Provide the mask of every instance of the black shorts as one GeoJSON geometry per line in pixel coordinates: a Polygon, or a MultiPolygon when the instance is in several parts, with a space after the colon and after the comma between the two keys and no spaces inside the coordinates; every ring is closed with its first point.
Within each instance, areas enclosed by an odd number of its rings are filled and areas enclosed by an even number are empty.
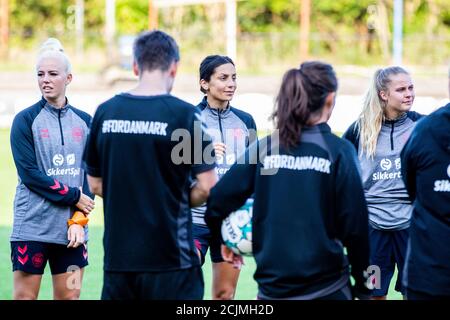
{"type": "Polygon", "coordinates": [[[219,238],[217,241],[212,241],[210,231],[208,227],[201,225],[193,224],[192,231],[193,229],[193,236],[196,247],[200,250],[201,254],[201,264],[203,265],[205,261],[208,248],[210,248],[210,255],[212,263],[217,263],[224,262],[221,252],[221,243],[219,238]]]}
{"type": "Polygon", "coordinates": [[[204,282],[201,267],[196,266],[192,268],[165,272],[113,272],[105,271],[104,274],[102,294],[101,299],[104,300],[199,300],[203,299],[204,291],[204,282]]]}
{"type": "Polygon", "coordinates": [[[405,261],[406,252],[409,235],[409,229],[397,230],[378,230],[369,225],[370,258],[370,264],[373,265],[379,266],[381,274],[379,289],[375,288],[372,294],[374,297],[387,295],[392,277],[393,277],[396,265],[398,270],[395,288],[396,291],[401,292],[402,295],[406,295],[406,291],[402,284],[403,272],[405,261]]]}
{"type": "Polygon", "coordinates": [[[32,241],[11,241],[11,258],[13,271],[22,271],[31,274],[43,274],[48,260],[50,266],[51,274],[60,274],[73,271],[77,268],[83,268],[88,265],[88,259],[87,246],[83,245],[76,248],[69,248],[65,245],[32,241]]]}

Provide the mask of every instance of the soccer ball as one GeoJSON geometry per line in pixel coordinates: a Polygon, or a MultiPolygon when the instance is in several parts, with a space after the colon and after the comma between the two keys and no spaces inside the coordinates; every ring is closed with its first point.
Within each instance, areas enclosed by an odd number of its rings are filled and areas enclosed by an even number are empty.
{"type": "Polygon", "coordinates": [[[227,218],[223,220],[221,231],[222,237],[226,246],[231,249],[235,253],[240,255],[251,256],[252,254],[252,217],[253,199],[248,199],[244,206],[230,214],[227,218]]]}

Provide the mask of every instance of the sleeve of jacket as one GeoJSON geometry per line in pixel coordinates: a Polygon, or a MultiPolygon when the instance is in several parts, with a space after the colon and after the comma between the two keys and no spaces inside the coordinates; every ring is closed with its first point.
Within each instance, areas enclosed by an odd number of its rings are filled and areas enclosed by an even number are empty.
{"type": "Polygon", "coordinates": [[[404,182],[411,201],[414,201],[416,196],[416,170],[414,162],[414,156],[415,158],[414,152],[416,141],[416,135],[414,131],[401,151],[401,170],[402,178],[404,182]]]}
{"type": "Polygon", "coordinates": [[[84,171],[84,177],[82,189],[82,193],[88,196],[92,199],[95,199],[95,195],[90,191],[89,186],[87,179],[87,173],[88,172],[84,171]]]}
{"type": "Polygon", "coordinates": [[[255,178],[257,167],[256,154],[249,154],[253,149],[255,153],[257,149],[257,143],[253,143],[246,151],[245,159],[252,159],[253,161],[242,163],[239,159],[222,178],[211,191],[207,203],[207,209],[205,213],[205,220],[210,230],[213,239],[221,238],[220,232],[222,221],[232,212],[240,208],[253,193],[254,189],[255,178]]]}
{"type": "Polygon", "coordinates": [[[96,111],[90,126],[90,131],[86,143],[83,155],[83,164],[86,174],[95,177],[102,177],[101,163],[101,159],[99,151],[97,148],[97,142],[98,136],[100,132],[101,121],[101,109],[102,105],[100,105],[96,111]]]}
{"type": "Polygon", "coordinates": [[[248,128],[250,132],[249,137],[249,145],[253,144],[254,142],[258,140],[257,129],[256,123],[255,122],[253,118],[254,117],[251,117],[250,126],[249,124],[248,128]]]}
{"type": "Polygon", "coordinates": [[[354,122],[344,133],[342,136],[342,138],[348,140],[355,148],[358,154],[359,146],[359,134],[357,131],[356,126],[356,122],[354,122]]]}
{"type": "Polygon", "coordinates": [[[361,180],[357,167],[358,165],[356,153],[354,149],[347,145],[344,151],[340,155],[337,162],[336,175],[336,196],[337,226],[338,236],[347,250],[348,257],[351,267],[351,273],[355,281],[355,288],[357,292],[363,295],[367,295],[371,292],[365,285],[366,278],[365,273],[369,265],[368,214],[368,210],[361,180]]]}
{"type": "Polygon", "coordinates": [[[17,169],[17,172],[22,182],[32,191],[46,199],[56,204],[69,206],[74,205],[79,201],[80,195],[80,190],[75,187],[69,187],[55,179],[49,177],[38,168],[36,159],[32,129],[32,117],[24,113],[19,113],[15,118],[12,125],[10,139],[13,158],[17,169]]]}
{"type": "MultiPolygon", "coordinates": [[[[91,193],[87,179],[87,174],[86,170],[82,170],[84,171],[84,176],[82,190],[83,194],[87,195],[88,196],[92,199],[95,199],[95,195],[92,193],[91,193]]],[[[92,118],[89,116],[86,123],[89,129],[90,129],[91,125],[92,121],[92,118]]],[[[90,130],[87,138],[86,143],[87,144],[89,138],[90,132],[90,130]]],[[[82,165],[85,169],[85,166],[84,161],[82,165]]]]}

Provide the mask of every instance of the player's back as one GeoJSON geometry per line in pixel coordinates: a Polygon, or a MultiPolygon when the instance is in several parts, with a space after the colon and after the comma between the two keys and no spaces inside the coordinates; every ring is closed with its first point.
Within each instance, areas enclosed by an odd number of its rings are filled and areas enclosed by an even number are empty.
{"type": "Polygon", "coordinates": [[[120,94],[100,105],[94,118],[92,133],[96,137],[99,165],[102,170],[105,217],[105,270],[114,271],[158,271],[191,267],[199,263],[191,244],[189,206],[189,194],[191,167],[193,159],[192,144],[183,144],[184,150],[173,148],[180,143],[179,137],[188,138],[193,135],[197,108],[170,95],[146,96],[135,96],[128,94],[120,94]],[[172,135],[176,129],[179,134],[178,138],[172,141],[172,135]],[[143,247],[146,252],[140,252],[143,247]]]}
{"type": "Polygon", "coordinates": [[[447,243],[450,239],[450,133],[450,103],[437,110],[419,122],[402,152],[402,168],[407,189],[414,200],[414,209],[411,223],[409,244],[410,248],[405,269],[407,273],[404,280],[409,290],[435,296],[450,296],[450,246],[441,244],[447,243]]]}

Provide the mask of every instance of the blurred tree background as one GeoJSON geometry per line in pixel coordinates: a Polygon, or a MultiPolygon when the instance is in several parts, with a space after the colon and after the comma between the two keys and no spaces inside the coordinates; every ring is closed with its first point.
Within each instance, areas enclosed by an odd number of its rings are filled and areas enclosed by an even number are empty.
{"type": "MultiPolygon", "coordinates": [[[[324,59],[337,64],[361,65],[388,64],[391,58],[393,0],[311,0],[311,21],[309,39],[310,57],[324,59]]],[[[299,52],[300,0],[243,0],[237,2],[238,28],[237,43],[238,59],[241,71],[263,73],[298,64],[299,52]]],[[[3,59],[1,65],[20,65],[30,60],[30,54],[36,51],[40,43],[50,36],[60,38],[69,53],[75,52],[76,31],[74,25],[76,0],[9,0],[10,22],[10,47],[7,58],[3,59]]],[[[203,56],[214,53],[225,53],[226,38],[225,33],[225,6],[222,2],[206,5],[193,5],[162,8],[158,10],[159,28],[170,33],[179,41],[183,63],[188,70],[190,65],[196,66],[203,56]]],[[[450,57],[450,2],[446,0],[404,0],[404,25],[403,58],[406,65],[445,65],[450,57]]],[[[80,59],[86,69],[102,67],[112,55],[106,52],[105,34],[105,0],[84,0],[84,37],[83,42],[84,54],[80,59]],[[85,61],[94,61],[91,66],[85,61]]],[[[148,28],[148,0],[116,0],[116,40],[125,35],[133,35],[148,28]]]]}

